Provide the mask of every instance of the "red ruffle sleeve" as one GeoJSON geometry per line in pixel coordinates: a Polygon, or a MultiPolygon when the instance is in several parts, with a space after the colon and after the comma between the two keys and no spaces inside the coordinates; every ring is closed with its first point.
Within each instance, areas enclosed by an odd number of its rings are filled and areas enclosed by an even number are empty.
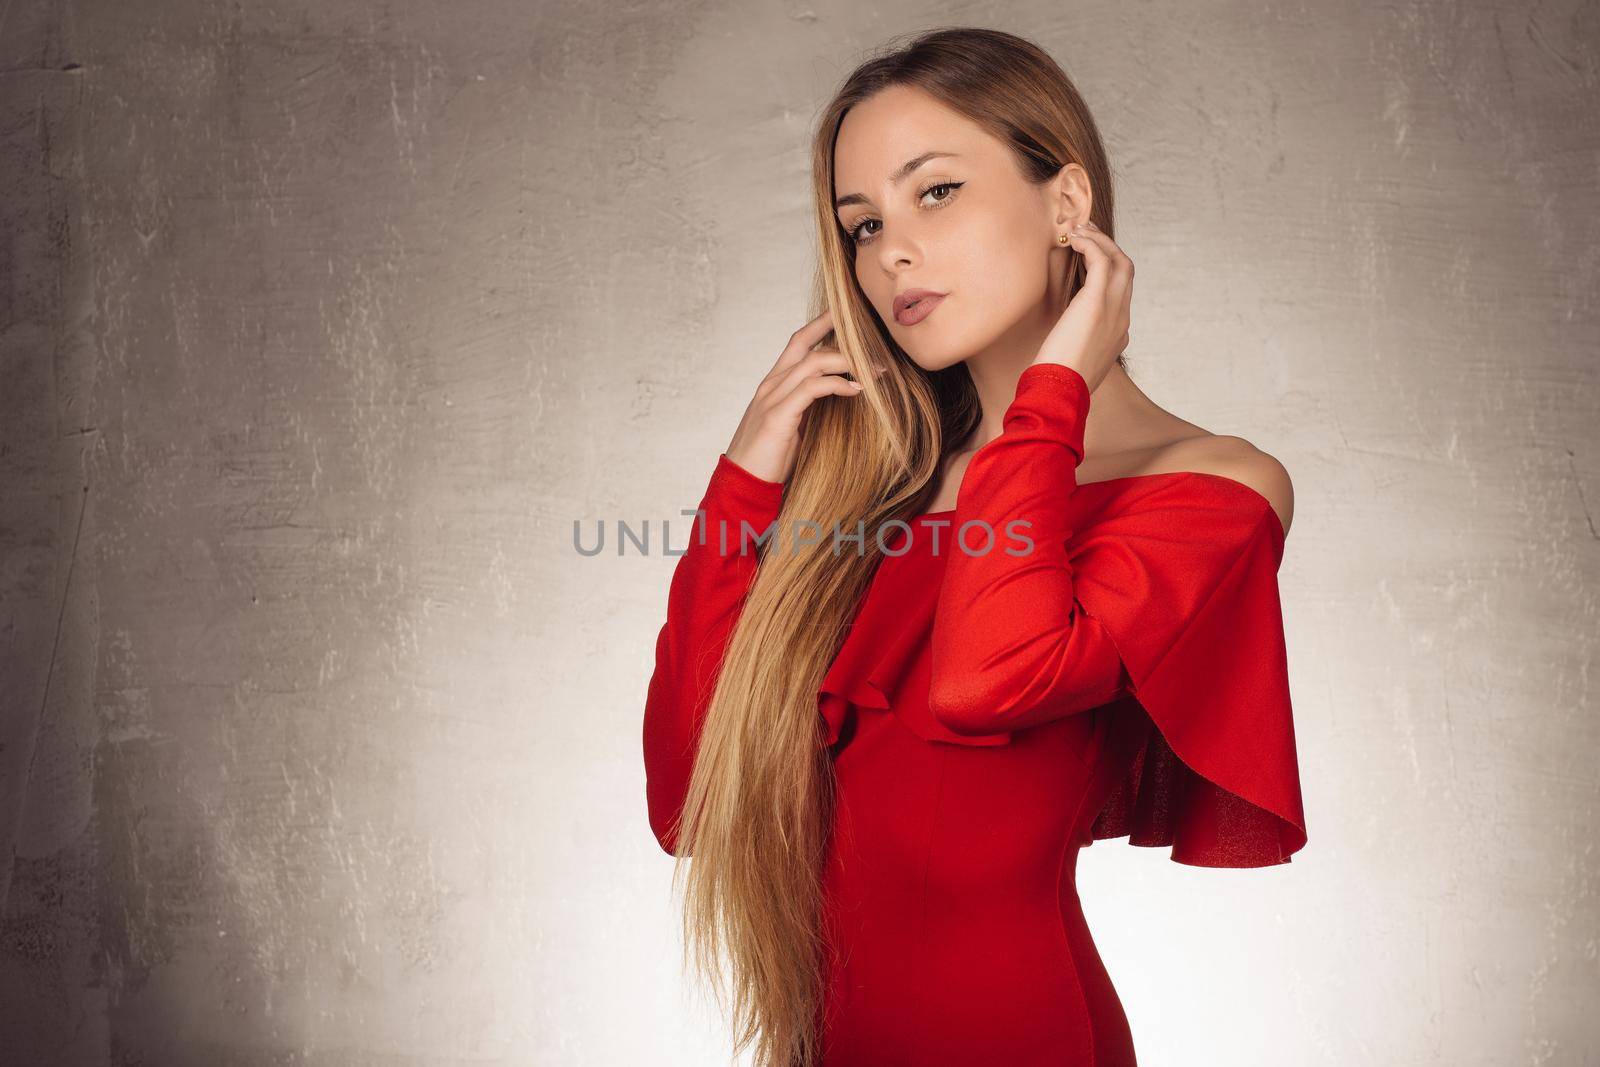
{"type": "Polygon", "coordinates": [[[1022,373],[1000,435],[975,452],[964,475],[948,535],[964,530],[968,552],[951,542],[937,594],[887,559],[818,697],[827,743],[837,741],[849,704],[889,709],[926,740],[969,745],[1007,745],[1014,731],[1100,707],[1113,717],[1108,757],[1131,769],[1093,823],[1093,838],[1127,836],[1134,845],[1172,845],[1171,859],[1196,866],[1249,867],[1284,862],[1306,842],[1276,574],[1285,540],[1274,510],[1256,490],[1222,476],[1185,472],[1076,485],[1090,394],[1080,373],[1063,365],[1035,364],[1022,373]],[[922,641],[931,641],[932,657],[915,654],[922,641]],[[1018,530],[1032,545],[1019,552],[1018,530]]]}
{"type": "Polygon", "coordinates": [[[1306,841],[1277,573],[1285,547],[1282,526],[1272,505],[1247,485],[1218,476],[1196,473],[1157,479],[1116,501],[1117,513],[1096,517],[1073,546],[1079,577],[1077,595],[1083,607],[1113,635],[1136,699],[1112,737],[1132,753],[1131,768],[1093,825],[1094,838],[1128,837],[1133,845],[1172,845],[1172,860],[1201,867],[1254,867],[1286,862],[1306,841]]]}
{"type": "Polygon", "coordinates": [[[759,567],[759,537],[769,531],[781,508],[784,484],[760,479],[722,454],[716,465],[684,545],[669,544],[669,550],[681,552],[669,588],[666,619],[656,642],[655,665],[646,696],[642,735],[649,823],[660,846],[675,855],[677,823],[693,768],[701,727],[729,640],[759,567]]]}

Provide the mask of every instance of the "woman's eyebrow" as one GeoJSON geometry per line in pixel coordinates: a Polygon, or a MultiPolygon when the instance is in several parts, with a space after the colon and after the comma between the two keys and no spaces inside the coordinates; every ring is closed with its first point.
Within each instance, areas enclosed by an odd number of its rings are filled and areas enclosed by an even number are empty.
{"type": "MultiPolygon", "coordinates": [[[[901,165],[890,177],[890,185],[897,185],[919,167],[933,158],[949,157],[960,158],[958,153],[937,150],[923,153],[901,165]]],[[[868,202],[868,198],[862,194],[853,193],[838,198],[835,202],[836,210],[848,205],[868,202]]]]}

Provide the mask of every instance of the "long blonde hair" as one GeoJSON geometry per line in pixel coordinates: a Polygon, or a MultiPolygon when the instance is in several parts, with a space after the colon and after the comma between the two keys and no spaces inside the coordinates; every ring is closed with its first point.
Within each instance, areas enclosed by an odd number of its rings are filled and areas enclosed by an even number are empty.
{"type": "MultiPolygon", "coordinates": [[[[1086,168],[1093,192],[1092,218],[1108,235],[1114,233],[1111,173],[1096,125],[1074,84],[1044,50],[1017,36],[989,29],[945,27],[870,58],[851,73],[821,115],[813,146],[814,208],[819,251],[810,315],[830,307],[836,328],[830,342],[848,357],[864,395],[849,399],[822,397],[809,407],[774,538],[767,544],[711,696],[678,826],[674,886],[691,856],[684,907],[684,950],[724,1002],[731,984],[735,1053],[755,1041],[757,1067],[810,1067],[818,1057],[825,958],[821,879],[835,803],[832,757],[823,744],[817,694],[880,559],[874,533],[886,521],[925,511],[945,458],[975,431],[982,410],[964,363],[931,373],[918,368],[883,329],[855,279],[852,250],[834,212],[834,148],[841,121],[850,108],[890,85],[917,87],[1009,144],[1026,180],[1042,184],[1071,161],[1086,168]],[[795,535],[805,519],[816,523],[822,534],[808,547],[795,535]],[[833,532],[853,533],[865,528],[864,543],[834,541],[833,532]],[[730,983],[718,964],[726,954],[730,983]]],[[[1083,257],[1070,252],[1066,292],[1075,293],[1083,282],[1083,257]]]]}

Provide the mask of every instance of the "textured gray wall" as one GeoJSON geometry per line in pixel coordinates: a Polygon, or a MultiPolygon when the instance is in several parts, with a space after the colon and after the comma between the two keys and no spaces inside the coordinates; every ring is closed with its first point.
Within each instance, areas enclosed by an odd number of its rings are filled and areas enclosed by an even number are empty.
{"type": "Polygon", "coordinates": [[[1282,577],[1310,838],[1293,865],[1265,871],[1196,871],[1116,841],[1092,847],[1079,868],[1091,920],[1147,1064],[1572,1064],[1600,1062],[1600,885],[1595,684],[1600,546],[1597,6],[1573,3],[923,5],[223,3],[212,0],[0,2],[0,470],[0,685],[0,1059],[9,1064],[715,1064],[728,1058],[712,1007],[680,981],[669,868],[646,827],[638,722],[672,558],[580,559],[569,545],[572,519],[665,517],[693,504],[760,374],[803,315],[809,270],[806,139],[814,110],[862,49],[895,32],[970,20],[1038,39],[1077,77],[1106,132],[1120,183],[1120,240],[1140,265],[1131,369],[1155,400],[1210,429],[1248,437],[1290,467],[1299,501],[1282,577]]]}

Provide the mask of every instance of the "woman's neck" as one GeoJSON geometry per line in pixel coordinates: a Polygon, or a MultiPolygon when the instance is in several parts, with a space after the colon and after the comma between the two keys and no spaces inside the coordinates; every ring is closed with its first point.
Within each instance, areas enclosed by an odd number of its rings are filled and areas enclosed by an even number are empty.
{"type": "MultiPolygon", "coordinates": [[[[1077,471],[1079,484],[1143,473],[1159,460],[1159,450],[1182,439],[1210,435],[1207,431],[1160,408],[1132,380],[1119,365],[1114,365],[1091,395],[1090,411],[1085,426],[1085,456],[1077,471]]],[[[1003,415],[1015,393],[1015,380],[996,375],[973,375],[984,409],[982,422],[964,447],[948,456],[926,511],[944,511],[955,507],[957,492],[970,457],[1001,432],[1003,415]]]]}
{"type": "MultiPolygon", "coordinates": [[[[1207,434],[1205,430],[1164,410],[1143,392],[1120,365],[1114,365],[1093,392],[1085,428],[1085,464],[1110,462],[1114,466],[1119,458],[1136,456],[1183,438],[1207,434]]],[[[971,454],[1002,433],[1004,414],[1015,394],[1016,379],[1010,375],[973,375],[984,411],[979,426],[957,455],[971,454]]]]}
{"type": "Polygon", "coordinates": [[[1114,366],[1093,393],[1085,432],[1085,465],[1091,460],[1114,462],[1117,457],[1134,456],[1167,446],[1180,439],[1208,434],[1203,428],[1184,420],[1160,407],[1136,384],[1121,366],[1114,366]]]}

